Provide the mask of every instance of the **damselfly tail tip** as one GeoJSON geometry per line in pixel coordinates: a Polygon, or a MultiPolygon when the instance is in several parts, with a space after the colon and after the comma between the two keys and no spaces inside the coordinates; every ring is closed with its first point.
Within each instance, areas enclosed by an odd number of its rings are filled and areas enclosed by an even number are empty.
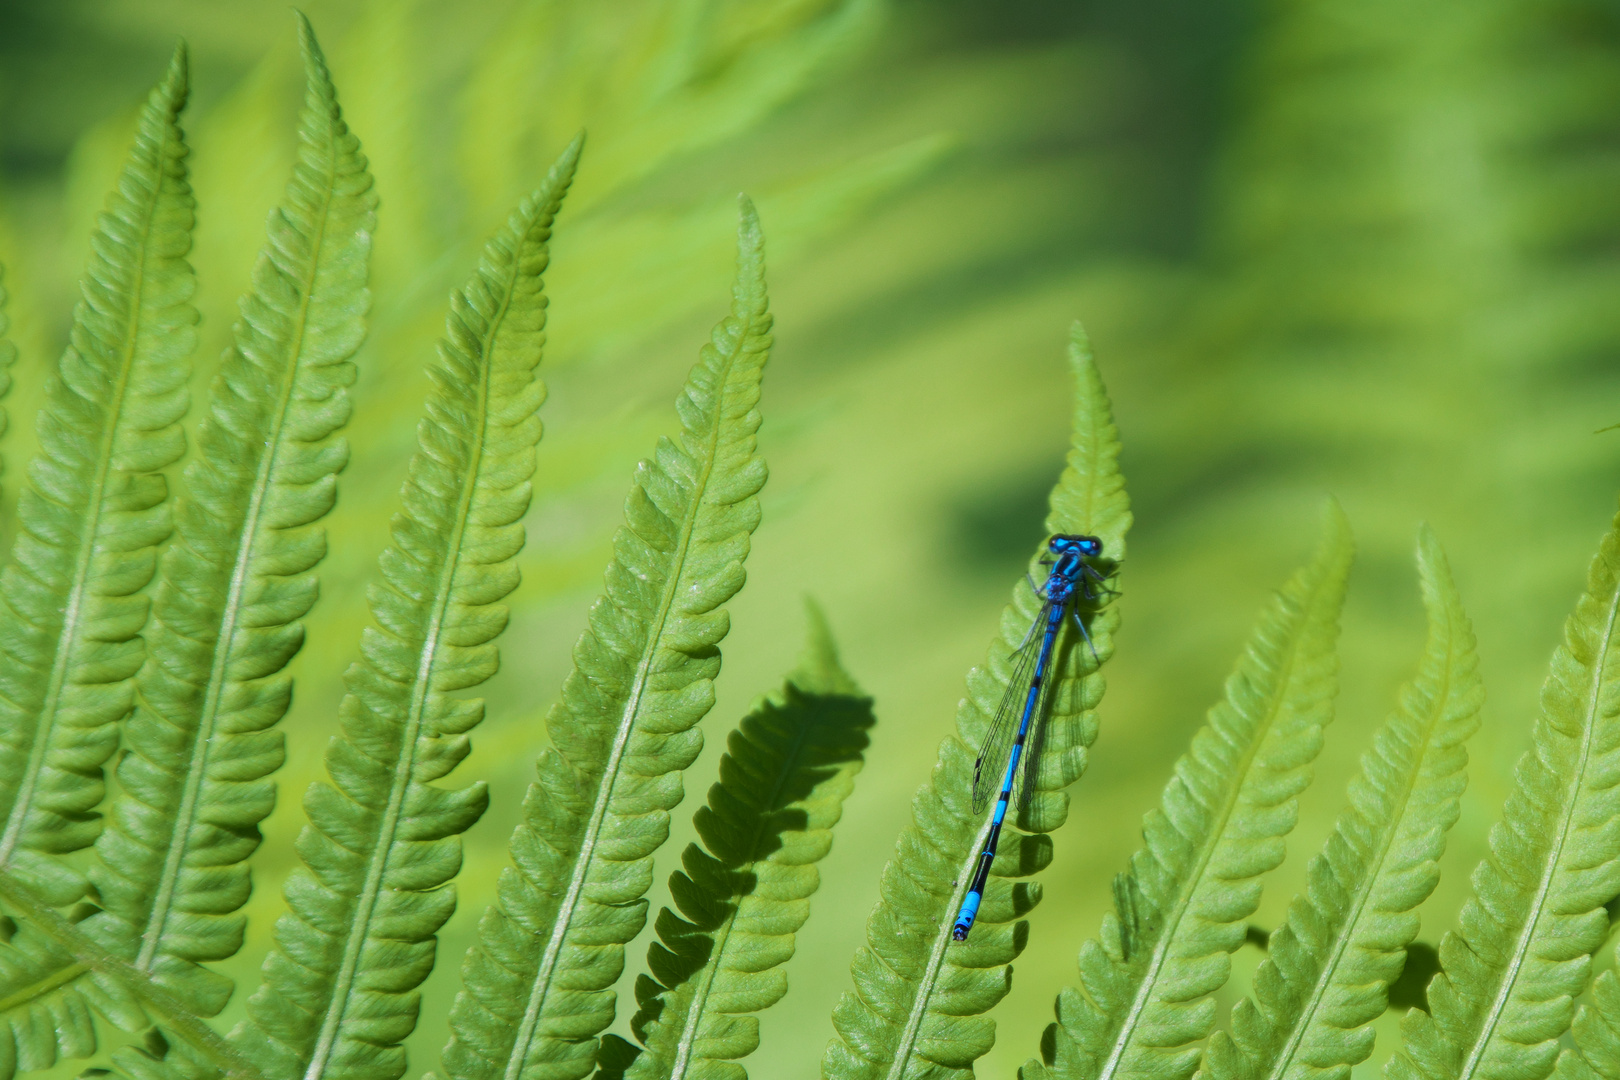
{"type": "Polygon", "coordinates": [[[965,940],[968,934],[969,927],[958,922],[953,928],[952,934],[953,940],[960,942],[965,940]]]}

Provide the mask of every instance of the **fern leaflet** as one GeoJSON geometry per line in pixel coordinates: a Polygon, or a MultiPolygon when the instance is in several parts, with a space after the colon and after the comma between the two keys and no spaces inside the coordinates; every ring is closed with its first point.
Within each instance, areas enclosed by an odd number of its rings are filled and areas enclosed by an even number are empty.
{"type": "Polygon", "coordinates": [[[730,735],[719,778],[694,818],[703,846],[689,845],[683,856],[684,872],[673,874],[669,885],[682,915],[664,909],[655,923],[661,942],[649,946],[649,965],[656,979],[638,979],[639,1010],[631,1025],[645,1050],[608,1035],[604,1042],[599,1080],[685,1080],[690,1077],[746,1079],[746,1071],[734,1062],[759,1048],[757,1013],[780,1000],[789,987],[782,966],[792,955],[820,878],[815,864],[830,851],[833,828],[852,789],[874,719],[871,702],[841,668],[821,613],[811,606],[812,634],[803,660],[777,697],[761,700],[730,735]],[[613,1059],[631,1063],[627,1070],[612,1064],[613,1059]]]}
{"type": "Polygon", "coordinates": [[[1591,954],[1602,944],[1609,925],[1604,905],[1620,890],[1620,721],[1620,520],[1617,516],[1590,567],[1586,590],[1567,622],[1541,695],[1542,714],[1534,726],[1533,747],[1520,760],[1502,818],[1491,830],[1489,853],[1473,873],[1474,894],[1460,914],[1458,929],[1441,939],[1441,971],[1428,987],[1430,1014],[1414,1009],[1402,1020],[1402,1048],[1386,1067],[1388,1080],[1543,1080],[1554,1068],[1560,1036],[1569,1028],[1576,997],[1586,986],[1591,954]]]}
{"type": "Polygon", "coordinates": [[[358,142],[345,126],[322,54],[307,21],[299,17],[307,80],[299,159],[258,266],[199,434],[199,455],[186,471],[186,495],[177,510],[177,541],[165,555],[148,646],[150,657],[137,682],[141,703],[124,734],[129,748],[118,768],[119,787],[91,874],[107,918],[88,923],[107,943],[188,1001],[202,1016],[218,1013],[230,992],[230,982],[196,962],[224,959],[241,947],[242,919],[234,913],[249,895],[246,859],[259,842],[257,825],[275,804],[271,772],[283,762],[282,736],[269,730],[287,712],[292,686],[282,670],[302,644],[302,624],[318,593],[313,568],[325,553],[324,531],[314,525],[332,506],[348,447],[334,435],[351,413],[345,389],[355,378],[351,357],[364,337],[368,264],[376,201],[358,142]]]}
{"type": "Polygon", "coordinates": [[[577,141],[487,248],[472,281],[454,297],[418,442],[393,528],[393,544],[379,559],[382,579],[369,593],[376,626],[364,632],[360,661],[349,667],[340,733],[325,757],[331,782],[311,785],[304,802],[309,822],[297,841],[305,865],[285,886],[289,912],[277,922],[275,946],[263,965],[263,984],[248,1002],[248,1019],[231,1037],[271,1080],[401,1076],[406,1062],[401,1042],[415,1026],[419,985],[433,965],[436,932],[454,909],[454,891],[444,887],[460,867],[459,835],[483,813],[488,795],[482,782],[456,791],[435,786],[469,751],[467,732],[482,719],[483,701],[450,696],[490,678],[500,661],[493,640],[505,627],[508,612],[499,603],[518,583],[514,558],[522,546],[544,385],[536,379],[546,309],[542,285],[551,227],[576,166],[577,141]]]}
{"type": "Polygon", "coordinates": [[[194,202],[186,177],[186,145],[177,119],[187,97],[186,53],[182,45],[141,111],[135,143],[92,239],[92,253],[66,351],[47,386],[47,402],[38,419],[39,449],[18,505],[18,531],[11,560],[0,576],[0,821],[0,867],[53,904],[69,903],[84,891],[82,875],[51,856],[84,848],[96,839],[104,787],[102,767],[118,743],[117,724],[131,709],[149,601],[141,592],[154,574],[157,547],[171,532],[164,470],[184,452],[181,421],[188,404],[189,355],[195,339],[194,275],[188,263],[194,202]]]}
{"type": "Polygon", "coordinates": [[[1460,815],[1459,799],[1466,784],[1467,740],[1477,728],[1483,694],[1472,632],[1437,539],[1424,527],[1419,536],[1418,563],[1430,627],[1419,672],[1401,693],[1399,709],[1384,723],[1349,790],[1350,800],[1324,850],[1310,864],[1306,893],[1293,899],[1287,922],[1271,936],[1267,958],[1254,977],[1254,994],[1233,1009],[1230,1034],[1215,1032],[1199,1080],[1309,1080],[1325,1073],[1346,1080],[1351,1066],[1368,1058],[1374,1042],[1370,1023],[1386,1010],[1388,985],[1399,976],[1418,927],[1416,909],[1434,889],[1447,832],[1460,815]]]}
{"type": "Polygon", "coordinates": [[[257,824],[275,803],[268,776],[283,760],[280,736],[267,730],[285,714],[292,687],[279,673],[302,643],[301,619],[316,597],[312,566],[325,552],[324,536],[311,525],[330,509],[347,448],[330,438],[350,412],[344,389],[354,378],[350,357],[363,336],[366,274],[375,203],[358,145],[343,125],[325,65],[308,24],[300,16],[307,80],[301,156],[236,328],[237,340],[215,381],[195,460],[187,469],[187,497],[177,508],[178,540],[164,556],[146,663],[137,680],[139,706],[124,730],[129,750],[118,765],[119,788],[90,873],[102,910],[76,927],[129,968],[114,972],[79,960],[84,946],[38,939],[46,929],[32,920],[0,955],[0,1003],[19,1047],[57,1042],[61,1053],[79,1057],[95,1048],[93,1025],[75,1022],[89,1004],[123,1028],[144,1023],[139,1001],[151,988],[123,977],[130,971],[156,979],[197,1015],[217,1015],[231,992],[231,982],[197,963],[229,957],[240,947],[243,920],[233,914],[249,894],[246,858],[258,844],[257,824]]]}
{"type": "Polygon", "coordinates": [[[1057,1000],[1057,1023],[1048,1027],[1043,1045],[1044,1064],[1030,1062],[1021,1075],[1082,1080],[1189,1077],[1199,1054],[1187,1045],[1208,1035],[1214,1019],[1213,993],[1229,976],[1229,955],[1245,940],[1245,921],[1258,905],[1261,876],[1282,862],[1284,837],[1296,823],[1296,795],[1308,785],[1337,683],[1334,644],[1353,549],[1347,524],[1335,503],[1325,512],[1323,539],[1311,562],[1295,574],[1262,617],[1226,687],[1225,699],[1213,707],[1144,826],[1145,844],[1115,883],[1116,911],[1105,917],[1102,935],[1082,946],[1079,961],[1082,989],[1065,989],[1057,1000]]]}
{"type": "MultiPolygon", "coordinates": [[[[829,1080],[970,1076],[973,1062],[993,1044],[994,1024],[985,1014],[1008,992],[1011,962],[1021,949],[1021,919],[1040,899],[1039,883],[1025,880],[1049,864],[1053,845],[1047,834],[1066,818],[1069,797],[1062,790],[1081,776],[1098,728],[1095,711],[1105,685],[1096,668],[1111,655],[1118,613],[1089,602],[1081,608],[1098,658],[1069,630],[1062,635],[1053,663],[1052,703],[1045,719],[1043,767],[1033,795],[1004,832],[978,922],[965,944],[950,943],[951,925],[990,822],[975,819],[970,804],[974,757],[1011,677],[1010,662],[1041,604],[1026,580],[1018,583],[984,667],[972,669],[957,717],[957,732],[943,740],[932,778],[913,800],[912,824],[903,831],[882,879],[879,905],[867,923],[867,941],[851,964],[856,989],[844,995],[834,1013],[836,1032],[823,1057],[822,1074],[829,1080]]],[[[1131,518],[1117,463],[1119,446],[1108,400],[1083,331],[1076,327],[1070,353],[1077,385],[1073,438],[1066,469],[1052,492],[1046,527],[1050,533],[1085,533],[1102,538],[1104,558],[1120,563],[1131,518]]]]}
{"type": "Polygon", "coordinates": [[[637,471],[604,585],[574,652],[575,665],[546,723],[554,747],[542,753],[511,847],[514,866],[502,872],[498,903],[484,913],[478,945],[467,954],[443,1063],[453,1080],[569,1080],[587,1075],[595,1064],[599,1034],[612,1022],[625,945],[644,926],[654,851],[667,839],[669,812],[682,798],[681,774],[702,748],[696,724],[709,709],[729,617],[722,605],[740,589],[767,468],[755,450],[760,379],[771,343],[760,226],[751,202],[742,202],[738,265],[731,313],[716,327],[676,404],[683,428],[680,446],[665,438],[637,471]]]}
{"type": "MultiPolygon", "coordinates": [[[[4,286],[4,268],[0,266],[0,403],[9,396],[14,380],[12,372],[18,353],[16,345],[7,337],[10,327],[10,319],[7,310],[9,295],[4,286]]],[[[4,436],[9,428],[9,414],[4,408],[0,408],[0,436],[4,436]]],[[[1,471],[4,463],[0,463],[1,471]]]]}

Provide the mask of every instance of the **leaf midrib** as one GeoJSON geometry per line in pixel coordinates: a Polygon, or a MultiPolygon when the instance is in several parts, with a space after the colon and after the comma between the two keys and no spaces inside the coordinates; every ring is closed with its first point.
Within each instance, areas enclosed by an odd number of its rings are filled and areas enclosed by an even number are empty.
{"type": "MultiPolygon", "coordinates": [[[[705,967],[691,1000],[668,1080],[683,1080],[696,1042],[698,1027],[734,925],[745,897],[740,895],[715,933],[712,959],[705,967]]],[[[759,850],[772,815],[787,808],[777,806],[777,802],[789,778],[794,774],[814,722],[814,716],[807,716],[806,720],[800,724],[765,804],[767,811],[759,816],[747,848],[748,860],[733,872],[733,882],[760,864],[759,850]]]]}
{"type": "Polygon", "coordinates": [[[113,445],[119,430],[142,322],[150,243],[158,212],[169,189],[168,156],[175,130],[172,102],[166,102],[161,136],[155,153],[156,177],[150,202],[144,210],[131,291],[130,313],[107,415],[111,418],[100,441],[87,503],[88,513],[63,608],[63,618],[42,703],[36,719],[27,765],[17,788],[0,845],[0,868],[9,865],[30,815],[72,653],[77,638],[103,511],[103,496],[112,469],[113,445]]]}
{"type": "Polygon", "coordinates": [[[402,804],[414,770],[415,748],[450,595],[488,437],[490,385],[493,373],[495,340],[508,313],[522,269],[521,254],[529,233],[527,227],[516,242],[501,302],[483,338],[478,401],[478,421],[462,490],[458,497],[455,524],[450,535],[428,626],[419,653],[419,662],[401,740],[401,751],[390,786],[389,800],[378,831],[378,845],[369,856],[366,881],[355,905],[356,916],[347,938],[321,1028],[304,1074],[305,1080],[319,1080],[336,1043],[381,888],[381,883],[397,832],[402,804]]]}
{"type": "Polygon", "coordinates": [[[552,975],[578,904],[640,703],[680,582],[695,525],[717,459],[727,386],[731,372],[753,334],[757,314],[750,308],[746,318],[741,318],[736,347],[727,354],[715,384],[717,396],[714,421],[699,482],[694,485],[692,499],[671,558],[672,572],[668,575],[642,657],[638,661],[628,697],[619,724],[565,892],[531,986],[530,995],[507,1062],[503,1080],[519,1080],[534,1040],[536,1029],[550,995],[552,975]]]}
{"type": "Polygon", "coordinates": [[[1614,634],[1616,619],[1620,612],[1620,577],[1615,576],[1610,565],[1611,578],[1608,611],[1599,647],[1595,649],[1578,759],[1578,768],[1572,770],[1555,842],[1549,849],[1525,925],[1515,942],[1490,1006],[1480,1026],[1480,1030],[1458,1070],[1456,1080],[1469,1080],[1482,1062],[1492,1037],[1511,996],[1542,915],[1574,817],[1597,725],[1599,700],[1604,680],[1605,663],[1614,634]]]}
{"type": "Polygon", "coordinates": [[[140,970],[148,970],[158,950],[178,886],[181,864],[191,839],[191,829],[209,759],[227,669],[234,652],[234,639],[242,600],[256,552],[259,521],[282,446],[281,436],[297,383],[302,350],[321,254],[324,248],[332,205],[335,201],[339,150],[335,129],[329,126],[328,148],[330,165],[308,263],[309,271],[303,281],[284,383],[267,440],[268,452],[262,455],[252,488],[213,648],[208,680],[193,737],[192,755],[180,804],[171,828],[168,848],[135,966],[140,970]]]}
{"type": "Polygon", "coordinates": [[[1449,609],[1447,614],[1448,634],[1442,688],[1434,697],[1435,702],[1407,784],[1403,786],[1398,807],[1391,817],[1390,827],[1384,831],[1376,859],[1369,861],[1372,871],[1366,875],[1348,917],[1313,985],[1312,992],[1266,1076],[1266,1080],[1284,1080],[1288,1067],[1324,997],[1343,955],[1356,935],[1364,910],[1381,878],[1385,860],[1397,837],[1408,806],[1421,784],[1423,766],[1433,750],[1430,741],[1447,712],[1455,681],[1452,676],[1457,652],[1457,637],[1449,609]]]}
{"type": "Polygon", "coordinates": [[[1241,759],[1240,782],[1234,786],[1209,834],[1210,842],[1203,846],[1193,869],[1185,878],[1169,917],[1165,920],[1133,998],[1096,1080],[1110,1080],[1118,1069],[1142,1016],[1147,1010],[1153,989],[1173,941],[1211,858],[1218,847],[1226,826],[1241,800],[1255,758],[1272,732],[1299,664],[1302,651],[1319,598],[1335,579],[1330,570],[1314,584],[1306,603],[1301,605],[1300,630],[1291,641],[1285,665],[1280,668],[1277,693],[1262,724],[1241,759]]]}

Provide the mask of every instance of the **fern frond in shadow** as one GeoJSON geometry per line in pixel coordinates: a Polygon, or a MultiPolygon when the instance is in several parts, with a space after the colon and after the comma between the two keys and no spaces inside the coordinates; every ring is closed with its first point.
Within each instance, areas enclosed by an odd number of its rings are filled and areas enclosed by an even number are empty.
{"type": "Polygon", "coordinates": [[[1617,516],[1589,568],[1586,590],[1566,624],[1542,693],[1542,712],[1533,729],[1533,748],[1522,757],[1500,821],[1491,829],[1489,853],[1472,874],[1475,893],[1440,946],[1441,971],[1428,987],[1429,1013],[1413,1010],[1402,1021],[1402,1047],[1385,1069],[1388,1080],[1543,1080],[1554,1068],[1559,1039],[1570,1026],[1576,998],[1586,986],[1592,954],[1602,945],[1610,924],[1605,905],[1620,889],[1620,655],[1620,520],[1617,516]]]}
{"type": "Polygon", "coordinates": [[[1284,838],[1296,823],[1296,797],[1308,784],[1337,688],[1337,658],[1334,648],[1353,548],[1347,522],[1335,503],[1325,509],[1322,540],[1310,563],[1293,576],[1262,616],[1219,702],[1179,762],[1157,808],[1144,819],[1144,846],[1114,883],[1115,909],[1105,917],[1102,934],[1082,947],[1079,958],[1081,986],[1064,990],[1057,1000],[1057,1020],[1042,1039],[1043,1063],[1031,1062],[1020,1073],[1026,1079],[1113,1080],[1117,1077],[1186,1078],[1198,1065],[1196,1041],[1209,1035],[1216,1015],[1212,995],[1230,976],[1230,954],[1245,941],[1246,921],[1259,904],[1261,876],[1281,864],[1284,838]]]}
{"type": "MultiPolygon", "coordinates": [[[[1008,992],[1011,964],[1024,946],[1024,916],[1040,899],[1039,883],[1026,880],[1051,862],[1052,840],[1045,834],[1064,822],[1069,800],[1063,789],[1081,777],[1098,728],[1095,711],[1104,687],[1097,669],[1112,653],[1119,614],[1090,600],[1080,606],[1096,656],[1070,627],[1064,630],[1054,659],[1052,701],[1044,721],[1042,765],[1029,800],[1004,831],[977,923],[966,943],[951,943],[952,920],[970,881],[991,818],[979,822],[970,807],[974,758],[1012,676],[1011,662],[1042,604],[1026,579],[1016,586],[985,664],[970,671],[954,734],[943,740],[933,775],[913,800],[912,816],[882,877],[879,905],[867,922],[866,942],[851,963],[855,989],[843,995],[834,1013],[835,1035],[823,1056],[822,1075],[830,1080],[928,1075],[965,1077],[994,1040],[994,1023],[985,1015],[1008,992]]],[[[1077,383],[1073,435],[1066,468],[1050,496],[1047,532],[1091,534],[1102,539],[1104,559],[1122,563],[1131,515],[1117,464],[1119,445],[1107,396],[1084,333],[1077,326],[1069,355],[1077,383]]]]}
{"type": "Polygon", "coordinates": [[[729,616],[723,606],[740,588],[767,468],[756,452],[760,379],[771,345],[761,229],[751,202],[743,200],[732,311],[715,329],[676,404],[684,432],[679,445],[666,438],[637,470],[602,596],[592,608],[560,700],[546,720],[553,747],[541,755],[511,847],[514,866],[502,871],[498,903],[487,910],[463,967],[463,986],[451,1011],[452,1038],[442,1058],[452,1080],[483,1080],[520,1074],[532,1080],[576,1080],[594,1068],[600,1034],[613,1020],[617,998],[611,987],[623,970],[624,947],[644,926],[654,851],[667,839],[669,812],[682,798],[682,774],[701,750],[702,734],[695,726],[711,707],[729,616]]]}
{"type": "Polygon", "coordinates": [[[1341,1076],[1371,1054],[1373,1043],[1372,1021],[1385,1012],[1388,986],[1402,974],[1407,948],[1418,932],[1417,907],[1434,891],[1447,833],[1460,814],[1459,799],[1466,785],[1467,739],[1477,730],[1483,690],[1478,673],[1474,637],[1438,541],[1426,527],[1419,536],[1418,563],[1428,620],[1428,636],[1418,674],[1401,692],[1399,709],[1384,723],[1349,790],[1350,800],[1327,844],[1309,867],[1307,891],[1292,902],[1287,922],[1270,937],[1267,958],[1254,976],[1254,992],[1231,1013],[1231,1033],[1215,1032],[1199,1080],[1309,1080],[1327,1069],[1341,1076]]]}
{"type": "Polygon", "coordinates": [[[117,724],[133,706],[135,675],[145,656],[140,634],[150,606],[142,591],[155,570],[156,548],[171,532],[164,474],[185,449],[180,423],[188,404],[189,355],[195,340],[194,275],[188,262],[195,205],[187,179],[185,141],[177,120],[189,89],[183,45],[141,112],[134,146],[98,223],[68,348],[51,378],[38,423],[39,448],[19,501],[18,530],[11,559],[0,576],[0,857],[0,875],[59,905],[83,894],[83,877],[54,856],[93,844],[100,828],[95,809],[105,795],[102,767],[118,743],[117,724]]]}
{"type": "Polygon", "coordinates": [[[810,639],[803,659],[778,695],[762,699],[731,734],[707,803],[694,817],[702,845],[690,845],[669,885],[681,914],[663,909],[655,923],[661,942],[649,946],[650,977],[640,977],[636,989],[640,1008],[631,1024],[642,1048],[608,1035],[602,1047],[599,1080],[672,1080],[719,1075],[747,1077],[741,1066],[727,1064],[751,1054],[759,1045],[757,1013],[781,1000],[789,986],[783,966],[794,953],[795,935],[810,914],[810,898],[821,882],[815,864],[831,850],[832,834],[861,765],[874,717],[871,703],[840,665],[821,612],[810,607],[810,639]]]}

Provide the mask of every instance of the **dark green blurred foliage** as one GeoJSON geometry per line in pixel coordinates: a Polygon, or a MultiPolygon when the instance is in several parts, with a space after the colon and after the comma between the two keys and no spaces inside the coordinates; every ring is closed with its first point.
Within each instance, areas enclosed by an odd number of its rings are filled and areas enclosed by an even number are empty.
{"type": "MultiPolygon", "coordinates": [[[[827,861],[787,1007],[764,1016],[759,1075],[810,1077],[885,857],[938,738],[1035,534],[1067,426],[1061,338],[1072,317],[1086,319],[1116,406],[1138,525],[1102,733],[1073,811],[1083,822],[1053,871],[984,1073],[1004,1076],[1029,1053],[1152,800],[1270,586],[1303,554],[1321,492],[1339,495],[1362,546],[1346,612],[1342,706],[1303,809],[1295,850],[1313,851],[1327,831],[1346,775],[1421,641],[1421,615],[1407,554],[1416,522],[1427,518],[1445,541],[1477,629],[1489,696],[1469,794],[1422,934],[1436,941],[1458,903],[1527,731],[1542,667],[1614,492],[1620,397],[1620,9],[1610,0],[1211,0],[1119,4],[729,0],[711,25],[681,25],[671,4],[331,0],[310,5],[382,197],[372,317],[318,621],[301,658],[282,792],[300,791],[315,773],[365,607],[358,586],[384,536],[445,295],[485,237],[582,125],[592,145],[554,247],[545,439],[507,653],[468,772],[492,778],[492,811],[469,835],[460,912],[444,930],[443,954],[459,957],[492,888],[537,739],[607,553],[626,474],[655,433],[728,271],[732,197],[746,187],[771,234],[779,341],[760,440],[774,473],[719,692],[727,716],[789,665],[798,637],[796,593],[815,591],[843,631],[843,655],[882,713],[847,829],[827,861]]],[[[0,247],[19,357],[6,459],[25,460],[43,368],[59,353],[92,219],[127,143],[135,106],[180,34],[192,45],[202,383],[211,375],[291,155],[297,72],[284,5],[257,0],[0,4],[0,247]]],[[[289,797],[269,822],[244,958],[261,955],[298,813],[289,797]]],[[[1256,921],[1275,926],[1306,862],[1292,858],[1268,888],[1256,921]]],[[[444,1041],[449,979],[411,1042],[428,1062],[444,1041]]],[[[711,752],[687,786],[706,787],[711,752]]]]}

